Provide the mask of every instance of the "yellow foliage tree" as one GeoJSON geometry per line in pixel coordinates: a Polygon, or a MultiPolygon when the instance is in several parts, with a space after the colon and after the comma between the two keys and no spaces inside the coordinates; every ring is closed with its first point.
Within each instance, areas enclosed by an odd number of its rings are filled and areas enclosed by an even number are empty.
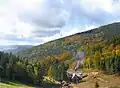
{"type": "Polygon", "coordinates": [[[69,69],[75,70],[74,69],[77,63],[77,61],[75,61],[69,66],[69,69]]]}
{"type": "Polygon", "coordinates": [[[50,66],[48,71],[48,75],[51,79],[53,75],[52,74],[52,67],[50,66]]]}

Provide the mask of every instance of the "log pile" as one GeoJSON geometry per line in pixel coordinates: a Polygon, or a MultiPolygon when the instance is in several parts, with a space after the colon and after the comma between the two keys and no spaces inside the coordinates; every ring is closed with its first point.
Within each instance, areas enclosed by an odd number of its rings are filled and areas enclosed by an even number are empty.
{"type": "Polygon", "coordinates": [[[61,84],[61,88],[73,88],[70,82],[62,81],[61,84]]]}

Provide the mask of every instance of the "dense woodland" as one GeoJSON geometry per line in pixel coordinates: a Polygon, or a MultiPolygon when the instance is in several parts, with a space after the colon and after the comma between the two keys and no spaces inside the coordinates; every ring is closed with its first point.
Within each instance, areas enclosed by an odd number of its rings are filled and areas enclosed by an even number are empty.
{"type": "Polygon", "coordinates": [[[38,61],[34,61],[34,62],[26,60],[22,60],[22,59],[14,55],[2,52],[0,52],[0,73],[1,79],[5,79],[15,81],[19,81],[24,83],[28,83],[36,85],[40,85],[41,82],[43,78],[43,76],[45,76],[49,75],[50,77],[54,77],[54,79],[59,80],[64,80],[62,79],[66,77],[66,70],[68,69],[68,65],[65,65],[64,62],[61,62],[57,59],[45,59],[38,61]]]}
{"type": "Polygon", "coordinates": [[[34,84],[36,85],[40,85],[40,84],[43,80],[43,76],[47,76],[56,80],[61,80],[66,79],[66,71],[69,69],[73,69],[76,64],[76,60],[74,59],[75,53],[81,51],[85,52],[85,56],[84,60],[79,69],[92,69],[90,68],[102,70],[108,74],[116,74],[120,75],[120,34],[119,36],[120,30],[120,23],[114,23],[108,25],[97,28],[92,30],[77,34],[57,40],[49,42],[39,46],[33,47],[33,48],[18,54],[19,55],[12,55],[11,53],[7,54],[9,53],[0,52],[0,74],[1,78],[11,80],[16,80],[21,82],[34,84]]]}

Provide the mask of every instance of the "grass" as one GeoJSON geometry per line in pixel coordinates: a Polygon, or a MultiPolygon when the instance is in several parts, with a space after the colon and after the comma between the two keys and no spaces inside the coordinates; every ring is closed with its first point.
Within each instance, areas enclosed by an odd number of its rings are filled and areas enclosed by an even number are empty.
{"type": "Polygon", "coordinates": [[[15,82],[9,81],[4,79],[4,81],[3,79],[1,83],[0,81],[0,88],[60,88],[60,85],[58,84],[45,82],[42,83],[41,86],[37,87],[35,87],[31,85],[27,85],[17,82],[13,81],[15,82]]]}
{"type": "Polygon", "coordinates": [[[32,85],[25,84],[17,81],[12,81],[5,79],[1,79],[0,82],[0,88],[35,88],[31,86],[34,86],[32,85]]]}
{"type": "Polygon", "coordinates": [[[8,82],[0,82],[0,88],[34,88],[20,83],[8,82]]]}
{"type": "Polygon", "coordinates": [[[80,88],[94,88],[95,86],[95,84],[97,81],[100,87],[98,88],[120,88],[120,76],[111,75],[107,74],[104,74],[103,72],[96,70],[88,70],[83,72],[88,73],[90,74],[85,78],[83,80],[85,81],[83,81],[78,84],[73,84],[73,87],[80,88]],[[95,76],[91,73],[94,72],[98,72],[96,71],[100,72],[94,77],[95,76]]]}
{"type": "Polygon", "coordinates": [[[54,79],[47,76],[44,76],[43,83],[42,82],[43,88],[60,88],[60,84],[56,83],[56,81],[54,79]]]}
{"type": "Polygon", "coordinates": [[[45,83],[41,84],[44,86],[40,87],[36,87],[28,86],[23,84],[10,82],[8,83],[4,83],[0,82],[0,88],[60,88],[60,85],[59,84],[45,83]]]}

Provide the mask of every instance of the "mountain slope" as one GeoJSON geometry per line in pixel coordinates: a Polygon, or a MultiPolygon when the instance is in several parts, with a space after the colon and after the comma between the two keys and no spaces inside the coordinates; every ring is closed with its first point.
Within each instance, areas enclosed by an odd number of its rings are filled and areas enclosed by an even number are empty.
{"type": "Polygon", "coordinates": [[[25,58],[30,59],[38,59],[43,58],[48,56],[52,56],[62,53],[69,51],[69,52],[73,52],[77,51],[80,47],[86,46],[91,44],[95,44],[101,42],[107,42],[111,40],[112,40],[112,38],[119,35],[120,33],[120,23],[118,22],[119,23],[114,23],[102,26],[91,30],[79,33],[69,36],[62,38],[52,41],[46,43],[41,45],[35,46],[29,49],[22,52],[20,52],[17,54],[25,58]]]}

